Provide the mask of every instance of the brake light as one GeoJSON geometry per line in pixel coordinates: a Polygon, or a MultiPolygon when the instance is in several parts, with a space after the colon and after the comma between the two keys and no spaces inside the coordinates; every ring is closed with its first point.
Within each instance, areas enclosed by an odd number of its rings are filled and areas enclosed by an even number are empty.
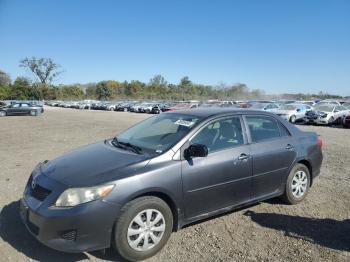
{"type": "Polygon", "coordinates": [[[322,151],[322,149],[324,145],[323,139],[319,136],[318,135],[317,141],[317,145],[322,151]]]}

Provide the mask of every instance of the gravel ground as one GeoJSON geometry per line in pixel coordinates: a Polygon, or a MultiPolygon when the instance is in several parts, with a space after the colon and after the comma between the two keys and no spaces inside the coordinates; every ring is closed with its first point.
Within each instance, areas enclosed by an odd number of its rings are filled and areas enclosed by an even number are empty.
{"type": "MultiPolygon", "coordinates": [[[[350,261],[350,130],[338,128],[306,126],[301,129],[316,131],[325,139],[324,160],[321,175],[315,182],[306,200],[301,204],[294,206],[283,205],[277,198],[187,227],[173,234],[165,248],[149,261],[350,261]]],[[[52,250],[38,243],[27,231],[20,221],[17,208],[25,184],[33,167],[40,161],[53,158],[74,148],[110,137],[140,120],[148,115],[119,112],[84,111],[56,108],[47,108],[46,112],[38,117],[5,117],[0,119],[0,205],[1,209],[0,220],[0,261],[104,261],[112,261],[119,260],[110,249],[104,254],[98,252],[75,254],[67,254],[52,250]]]]}

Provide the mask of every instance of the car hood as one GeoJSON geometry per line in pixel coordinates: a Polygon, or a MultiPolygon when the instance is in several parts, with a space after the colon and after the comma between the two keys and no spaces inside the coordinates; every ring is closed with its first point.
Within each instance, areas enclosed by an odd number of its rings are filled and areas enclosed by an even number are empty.
{"type": "Polygon", "coordinates": [[[65,185],[74,187],[91,186],[96,185],[123,178],[146,166],[149,161],[149,156],[140,154],[136,154],[132,152],[114,147],[106,139],[106,141],[84,146],[63,155],[53,160],[40,164],[40,173],[65,185]]]}

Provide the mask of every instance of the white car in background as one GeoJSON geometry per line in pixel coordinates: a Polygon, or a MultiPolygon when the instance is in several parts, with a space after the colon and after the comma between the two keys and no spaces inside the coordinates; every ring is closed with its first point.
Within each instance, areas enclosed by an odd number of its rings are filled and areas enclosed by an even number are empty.
{"type": "Polygon", "coordinates": [[[311,106],[304,104],[298,104],[292,103],[294,104],[290,104],[282,105],[277,109],[269,111],[272,112],[289,122],[294,123],[299,120],[303,120],[305,116],[306,112],[311,111],[313,108],[311,106]]]}
{"type": "Polygon", "coordinates": [[[314,106],[317,104],[315,101],[311,100],[301,100],[294,102],[300,104],[305,104],[313,107],[314,106]]]}
{"type": "Polygon", "coordinates": [[[333,100],[323,100],[319,102],[318,101],[317,105],[329,105],[333,106],[337,105],[341,105],[339,101],[333,100]]]}
{"type": "Polygon", "coordinates": [[[316,105],[314,109],[320,116],[316,119],[313,121],[317,124],[323,124],[325,125],[340,122],[338,123],[342,123],[344,118],[348,115],[350,110],[345,107],[340,105],[326,104],[327,105],[323,104],[319,105],[316,105]],[[324,114],[319,114],[322,113],[324,114]]]}

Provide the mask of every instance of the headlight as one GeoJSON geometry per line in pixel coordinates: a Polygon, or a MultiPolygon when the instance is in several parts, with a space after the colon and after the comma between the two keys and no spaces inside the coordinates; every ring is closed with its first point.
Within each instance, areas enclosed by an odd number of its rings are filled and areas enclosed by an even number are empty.
{"type": "Polygon", "coordinates": [[[104,185],[102,186],[91,187],[81,188],[71,188],[66,190],[60,195],[55,204],[55,206],[60,207],[71,207],[84,203],[89,202],[108,195],[111,192],[115,185],[104,185]]]}

